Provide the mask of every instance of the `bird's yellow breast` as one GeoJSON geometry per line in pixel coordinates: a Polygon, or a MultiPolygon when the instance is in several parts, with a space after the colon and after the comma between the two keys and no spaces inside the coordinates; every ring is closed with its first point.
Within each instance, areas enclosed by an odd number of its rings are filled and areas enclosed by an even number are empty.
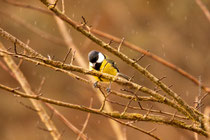
{"type": "MultiPolygon", "coordinates": [[[[105,73],[107,73],[111,75],[116,76],[118,72],[118,71],[114,66],[113,68],[113,64],[112,64],[107,61],[106,62],[106,58],[102,63],[100,67],[100,70],[98,71],[105,73]]],[[[98,81],[109,82],[109,80],[95,76],[93,77],[98,81]]],[[[90,66],[89,65],[90,70],[96,70],[90,66]]]]}

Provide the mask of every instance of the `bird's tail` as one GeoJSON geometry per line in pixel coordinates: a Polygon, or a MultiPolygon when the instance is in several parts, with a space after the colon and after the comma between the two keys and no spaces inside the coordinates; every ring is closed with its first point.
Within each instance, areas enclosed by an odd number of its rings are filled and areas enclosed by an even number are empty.
{"type": "Polygon", "coordinates": [[[130,79],[130,77],[124,74],[120,73],[118,73],[117,76],[121,77],[129,81],[130,79]]]}

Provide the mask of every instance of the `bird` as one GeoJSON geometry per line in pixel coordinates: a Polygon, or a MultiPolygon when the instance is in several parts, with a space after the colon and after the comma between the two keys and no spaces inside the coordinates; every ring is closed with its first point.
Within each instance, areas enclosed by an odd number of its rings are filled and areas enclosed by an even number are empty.
{"type": "MultiPolygon", "coordinates": [[[[94,70],[109,74],[115,76],[120,76],[127,80],[129,80],[129,77],[119,72],[119,70],[116,64],[113,60],[109,59],[107,59],[107,57],[102,53],[98,51],[94,50],[93,50],[89,52],[88,56],[89,64],[89,68],[90,70],[94,70]]],[[[111,84],[110,80],[103,78],[95,76],[94,77],[96,80],[96,85],[98,81],[105,82],[110,82],[111,84]]]]}
{"type": "MultiPolygon", "coordinates": [[[[89,69],[92,70],[96,70],[105,73],[107,73],[114,76],[119,76],[129,81],[132,79],[127,76],[127,75],[120,73],[118,68],[113,60],[107,59],[105,55],[99,51],[93,50],[91,51],[90,51],[88,55],[89,65],[89,69]]],[[[107,79],[95,76],[93,77],[97,80],[96,81],[94,84],[95,89],[97,86],[98,81],[105,82],[110,82],[108,89],[107,87],[106,90],[109,94],[111,90],[111,81],[107,79]]],[[[138,102],[138,103],[141,109],[143,109],[139,101],[138,102]]],[[[100,111],[104,108],[102,107],[101,107],[100,111]]],[[[104,94],[103,91],[102,93],[104,94]]]]}

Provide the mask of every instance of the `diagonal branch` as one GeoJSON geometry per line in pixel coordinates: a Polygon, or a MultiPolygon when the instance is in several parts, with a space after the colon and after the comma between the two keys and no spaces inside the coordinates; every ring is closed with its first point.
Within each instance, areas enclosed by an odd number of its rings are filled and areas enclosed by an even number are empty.
{"type": "Polygon", "coordinates": [[[64,122],[67,127],[71,129],[74,133],[78,135],[78,133],[83,140],[87,140],[89,138],[85,135],[84,135],[82,131],[81,131],[77,128],[71,123],[66,119],[68,118],[66,118],[59,112],[49,104],[46,103],[45,105],[51,110],[54,112],[52,113],[54,113],[64,122]]]}
{"type": "Polygon", "coordinates": [[[44,97],[36,95],[29,95],[22,92],[16,90],[12,88],[0,84],[0,88],[10,92],[14,94],[18,95],[24,98],[29,98],[42,101],[48,103],[60,106],[78,110],[82,111],[96,114],[117,119],[121,119],[133,121],[139,121],[152,122],[159,123],[167,125],[175,126],[180,128],[192,131],[204,136],[208,136],[207,132],[198,127],[192,125],[188,125],[181,121],[175,119],[171,120],[165,119],[159,116],[155,115],[148,115],[145,117],[144,115],[136,113],[127,113],[123,114],[123,115],[117,112],[112,112],[100,111],[97,109],[95,109],[83,106],[84,105],[78,105],[64,102],[56,100],[51,99],[44,97]]]}
{"type": "MultiPolygon", "coordinates": [[[[69,72],[69,71],[73,71],[78,72],[84,74],[91,75],[104,78],[117,83],[117,84],[130,87],[131,88],[139,90],[154,97],[155,98],[160,102],[162,102],[176,109],[183,114],[188,117],[192,119],[190,115],[181,107],[172,101],[165,97],[148,88],[126,80],[115,76],[100,72],[96,71],[88,70],[77,66],[67,65],[62,63],[62,62],[50,60],[48,59],[36,58],[27,56],[19,55],[3,51],[0,52],[5,53],[8,55],[12,55],[19,58],[27,61],[32,62],[38,65],[41,65],[54,69],[54,70],[63,72],[76,79],[82,81],[86,83],[91,83],[91,82],[83,78],[77,76],[69,72]]],[[[202,116],[202,114],[198,112],[201,116],[202,116]]]]}
{"type": "Polygon", "coordinates": [[[202,0],[195,0],[196,3],[201,9],[205,15],[208,21],[210,22],[210,13],[207,7],[203,4],[202,0]]]}
{"type": "Polygon", "coordinates": [[[29,57],[25,56],[18,55],[6,52],[0,51],[7,54],[16,56],[17,57],[33,63],[49,67],[50,68],[54,69],[57,71],[61,71],[78,80],[82,81],[86,83],[90,83],[88,81],[73,74],[69,72],[68,71],[73,71],[79,72],[85,74],[92,75],[108,79],[117,83],[121,85],[128,86],[132,88],[137,89],[152,96],[161,102],[163,102],[168,105],[172,107],[177,109],[180,112],[189,117],[191,116],[183,109],[176,104],[167,98],[159,94],[152,90],[145,87],[143,87],[137,84],[120,78],[107,74],[96,71],[93,71],[89,70],[76,66],[63,65],[63,63],[62,62],[45,59],[38,59],[42,61],[39,61],[35,60],[29,57]],[[67,71],[66,71],[64,70],[69,70],[67,71]]]}
{"type": "MultiPolygon", "coordinates": [[[[7,55],[6,54],[3,58],[5,62],[14,74],[16,78],[16,79],[19,83],[23,89],[25,91],[26,95],[35,95],[35,94],[32,90],[29,83],[28,82],[24,75],[20,70],[16,64],[15,63],[11,56],[7,55]]],[[[49,131],[51,135],[54,140],[58,140],[61,134],[59,132],[53,122],[48,115],[46,111],[42,105],[41,104],[41,103],[34,100],[30,100],[33,105],[36,111],[37,110],[38,110],[37,113],[42,121],[45,125],[49,131]]],[[[6,50],[1,42],[0,43],[0,47],[2,50],[6,50]]]]}
{"type": "MultiPolygon", "coordinates": [[[[90,113],[88,113],[87,117],[83,125],[83,127],[81,131],[76,140],[79,140],[82,134],[84,133],[85,129],[86,128],[90,117],[90,113]]],[[[89,108],[92,108],[93,100],[93,98],[91,98],[89,108]]]]}

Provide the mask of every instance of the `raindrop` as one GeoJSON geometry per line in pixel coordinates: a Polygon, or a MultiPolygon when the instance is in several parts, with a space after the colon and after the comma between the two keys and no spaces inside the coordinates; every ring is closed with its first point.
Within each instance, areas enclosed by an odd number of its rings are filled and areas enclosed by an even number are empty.
{"type": "Polygon", "coordinates": [[[194,48],[195,47],[194,43],[191,43],[191,48],[194,48]]]}
{"type": "Polygon", "coordinates": [[[185,56],[185,59],[188,60],[188,56],[185,56]]]}
{"type": "Polygon", "coordinates": [[[34,21],[34,25],[37,25],[37,21],[34,21]]]}
{"type": "Polygon", "coordinates": [[[174,3],[172,1],[170,4],[170,7],[174,7],[174,3]]]}
{"type": "Polygon", "coordinates": [[[186,96],[189,96],[189,91],[186,91],[186,96]]]}
{"type": "Polygon", "coordinates": [[[71,29],[68,29],[69,34],[71,31],[71,29]]]}
{"type": "Polygon", "coordinates": [[[165,44],[163,44],[160,46],[164,49],[165,48],[165,44]]]}
{"type": "Polygon", "coordinates": [[[135,30],[132,29],[131,32],[133,34],[135,34],[135,30]]]}
{"type": "Polygon", "coordinates": [[[150,1],[147,1],[148,6],[150,3],[150,1]]]}
{"type": "Polygon", "coordinates": [[[164,51],[163,56],[166,57],[166,53],[164,51]]]}

